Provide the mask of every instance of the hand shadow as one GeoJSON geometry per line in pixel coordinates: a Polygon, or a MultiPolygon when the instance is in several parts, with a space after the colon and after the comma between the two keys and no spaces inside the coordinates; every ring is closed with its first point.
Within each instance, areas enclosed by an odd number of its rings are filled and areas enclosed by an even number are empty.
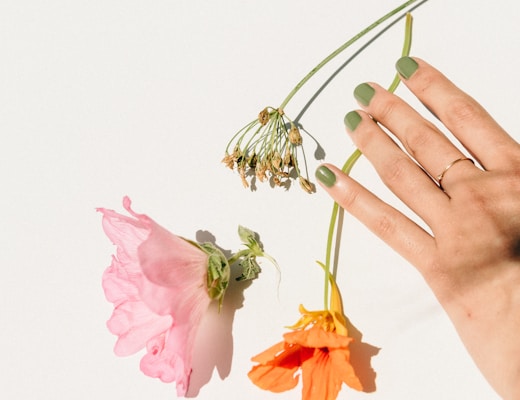
{"type": "MultiPolygon", "coordinates": [[[[197,396],[201,388],[211,380],[214,368],[218,371],[219,377],[223,380],[230,374],[233,354],[233,341],[232,330],[235,312],[243,306],[244,298],[244,290],[251,285],[251,280],[238,282],[235,280],[241,273],[234,264],[231,268],[231,277],[220,311],[218,302],[212,302],[199,327],[195,343],[189,387],[186,397],[193,398],[197,396]]],[[[210,242],[215,244],[215,237],[208,232],[197,231],[197,242],[210,242]]],[[[223,251],[227,258],[229,252],[223,251]]]]}

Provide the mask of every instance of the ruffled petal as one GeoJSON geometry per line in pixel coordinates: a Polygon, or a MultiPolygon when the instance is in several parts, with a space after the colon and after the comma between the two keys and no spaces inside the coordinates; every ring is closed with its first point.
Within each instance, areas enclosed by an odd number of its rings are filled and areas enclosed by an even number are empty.
{"type": "Polygon", "coordinates": [[[107,299],[114,304],[114,310],[111,317],[107,322],[107,326],[110,332],[119,336],[114,348],[115,354],[119,356],[126,356],[134,353],[145,347],[147,341],[152,337],[168,329],[172,323],[172,317],[169,315],[159,315],[152,313],[148,307],[140,300],[139,292],[136,286],[128,278],[124,267],[114,256],[111,266],[106,269],[103,275],[103,287],[107,299]]]}
{"type": "Polygon", "coordinates": [[[285,342],[282,341],[272,346],[261,353],[251,358],[252,361],[255,362],[263,364],[264,363],[270,362],[281,352],[285,349],[285,342]]]}
{"type": "Polygon", "coordinates": [[[256,385],[263,389],[278,392],[289,390],[295,387],[298,381],[298,372],[301,371],[303,385],[302,400],[335,400],[344,382],[353,389],[361,390],[362,386],[350,362],[350,353],[348,346],[353,339],[327,331],[316,325],[308,329],[295,331],[284,334],[284,340],[252,358],[253,361],[260,363],[253,367],[248,376],[256,385]]]}
{"type": "Polygon", "coordinates": [[[298,377],[297,373],[301,364],[301,350],[300,346],[288,346],[283,342],[279,343],[253,358],[254,361],[262,362],[261,364],[254,366],[248,374],[248,376],[254,384],[263,389],[279,393],[294,388],[298,382],[298,377]]]}
{"type": "Polygon", "coordinates": [[[188,324],[184,324],[180,325],[174,324],[166,333],[155,338],[147,343],[147,353],[142,359],[140,365],[142,371],[149,376],[158,378],[165,382],[176,382],[178,396],[184,396],[188,388],[191,369],[193,349],[198,325],[188,324]]]}
{"type": "Polygon", "coordinates": [[[337,374],[338,378],[346,384],[351,388],[359,391],[363,390],[362,384],[355,372],[354,368],[350,362],[350,351],[346,349],[334,349],[329,352],[329,357],[331,361],[332,369],[337,374]]]}
{"type": "Polygon", "coordinates": [[[147,375],[159,378],[166,382],[176,382],[178,395],[183,397],[187,390],[191,368],[194,341],[199,324],[211,301],[207,291],[206,278],[208,263],[208,255],[197,246],[169,232],[145,215],[135,213],[131,208],[131,201],[126,196],[122,203],[131,216],[127,216],[102,208],[98,209],[103,215],[103,227],[107,235],[117,247],[116,254],[103,276],[103,286],[107,299],[114,304],[114,311],[107,324],[110,331],[119,336],[114,350],[118,356],[131,354],[146,346],[147,352],[141,361],[141,369],[147,375]]]}
{"type": "MultiPolygon", "coordinates": [[[[302,365],[302,380],[303,384],[302,393],[302,400],[312,400],[316,399],[325,400],[336,400],[338,394],[341,388],[342,381],[338,377],[336,371],[332,369],[332,364],[330,361],[327,349],[315,349],[313,357],[308,358],[302,365]]],[[[344,366],[335,366],[341,368],[344,366]]]]}
{"type": "Polygon", "coordinates": [[[346,348],[353,339],[349,337],[336,334],[332,332],[328,332],[315,325],[312,328],[304,330],[289,332],[284,335],[284,340],[288,343],[293,343],[298,344],[304,347],[315,348],[327,347],[328,348],[346,348]]]}
{"type": "Polygon", "coordinates": [[[157,316],[151,313],[144,303],[137,301],[129,301],[123,303],[114,309],[113,313],[107,324],[107,326],[111,333],[119,336],[114,349],[115,354],[119,356],[126,356],[134,353],[142,349],[150,338],[165,332],[172,325],[172,320],[171,316],[157,316]]]}

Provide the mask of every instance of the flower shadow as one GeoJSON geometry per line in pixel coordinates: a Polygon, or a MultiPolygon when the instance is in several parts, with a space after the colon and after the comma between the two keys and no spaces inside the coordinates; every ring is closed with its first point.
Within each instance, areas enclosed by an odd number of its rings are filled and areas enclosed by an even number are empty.
{"type": "Polygon", "coordinates": [[[371,393],[376,391],[376,373],[371,364],[371,359],[379,353],[380,349],[368,343],[362,342],[362,334],[353,324],[347,317],[346,324],[349,334],[354,340],[354,341],[349,344],[350,354],[350,362],[356,372],[356,374],[362,385],[363,389],[362,391],[366,393],[371,393]]]}
{"type": "MultiPolygon", "coordinates": [[[[235,280],[242,272],[233,264],[231,270],[231,278],[220,310],[217,302],[212,302],[199,327],[195,344],[189,388],[186,397],[191,398],[197,397],[202,387],[209,382],[215,369],[222,380],[229,376],[231,369],[233,350],[233,340],[232,331],[235,312],[244,306],[244,290],[251,285],[251,280],[239,282],[235,280]]],[[[198,242],[210,242],[215,245],[215,237],[207,231],[198,231],[195,236],[198,242]]],[[[221,249],[226,257],[230,257],[230,252],[221,249]]]]}
{"type": "MultiPolygon", "coordinates": [[[[346,325],[349,335],[355,340],[349,345],[350,351],[350,361],[355,370],[363,388],[363,392],[368,393],[376,392],[376,373],[371,364],[371,359],[379,353],[380,348],[364,342],[362,340],[363,335],[352,323],[346,316],[346,325]]],[[[334,247],[333,262],[333,276],[337,276],[341,245],[340,244],[343,231],[344,217],[344,209],[340,208],[338,214],[336,237],[336,243],[334,247]]]]}

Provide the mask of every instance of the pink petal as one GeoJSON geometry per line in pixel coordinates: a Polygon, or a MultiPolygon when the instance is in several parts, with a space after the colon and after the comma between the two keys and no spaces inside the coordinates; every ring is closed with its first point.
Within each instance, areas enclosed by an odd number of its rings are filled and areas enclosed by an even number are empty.
{"type": "Polygon", "coordinates": [[[194,245],[174,235],[152,221],[150,235],[138,248],[138,255],[140,266],[147,280],[140,288],[143,301],[155,312],[159,314],[172,314],[177,319],[185,320],[195,302],[205,301],[207,307],[210,301],[207,291],[206,277],[208,262],[208,255],[194,245]]]}
{"type": "Polygon", "coordinates": [[[123,201],[124,208],[129,212],[131,216],[122,215],[107,209],[98,209],[103,215],[103,227],[107,235],[117,247],[117,252],[103,276],[103,286],[107,299],[114,304],[114,311],[107,324],[110,331],[119,336],[114,350],[118,356],[131,354],[146,346],[148,351],[141,361],[141,368],[145,374],[159,378],[166,382],[176,381],[179,396],[185,395],[188,386],[191,366],[194,340],[199,323],[211,300],[207,292],[206,279],[208,256],[197,246],[171,233],[143,214],[136,214],[131,208],[131,201],[126,196],[123,201]]]}
{"type": "Polygon", "coordinates": [[[175,325],[164,335],[155,338],[147,344],[147,354],[142,358],[140,366],[142,371],[149,376],[158,378],[165,382],[171,382],[175,381],[177,384],[177,392],[178,396],[185,396],[189,385],[189,377],[191,373],[191,368],[193,349],[197,325],[187,324],[182,325],[175,325]]]}
{"type": "Polygon", "coordinates": [[[128,301],[115,308],[113,313],[110,319],[107,323],[110,332],[119,336],[114,349],[115,354],[119,356],[126,356],[135,353],[144,347],[149,338],[163,333],[172,326],[172,320],[171,316],[157,316],[151,313],[144,303],[139,301],[128,301]]]}

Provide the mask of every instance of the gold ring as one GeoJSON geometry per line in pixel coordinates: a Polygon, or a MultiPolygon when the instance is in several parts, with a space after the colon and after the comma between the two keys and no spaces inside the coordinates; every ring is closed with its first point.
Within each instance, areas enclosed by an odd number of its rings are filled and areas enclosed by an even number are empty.
{"type": "Polygon", "coordinates": [[[473,163],[474,165],[474,161],[470,158],[464,157],[455,160],[448,164],[444,169],[436,178],[440,189],[445,190],[442,186],[442,181],[447,171],[454,165],[459,162],[464,161],[469,161],[473,163]]]}

